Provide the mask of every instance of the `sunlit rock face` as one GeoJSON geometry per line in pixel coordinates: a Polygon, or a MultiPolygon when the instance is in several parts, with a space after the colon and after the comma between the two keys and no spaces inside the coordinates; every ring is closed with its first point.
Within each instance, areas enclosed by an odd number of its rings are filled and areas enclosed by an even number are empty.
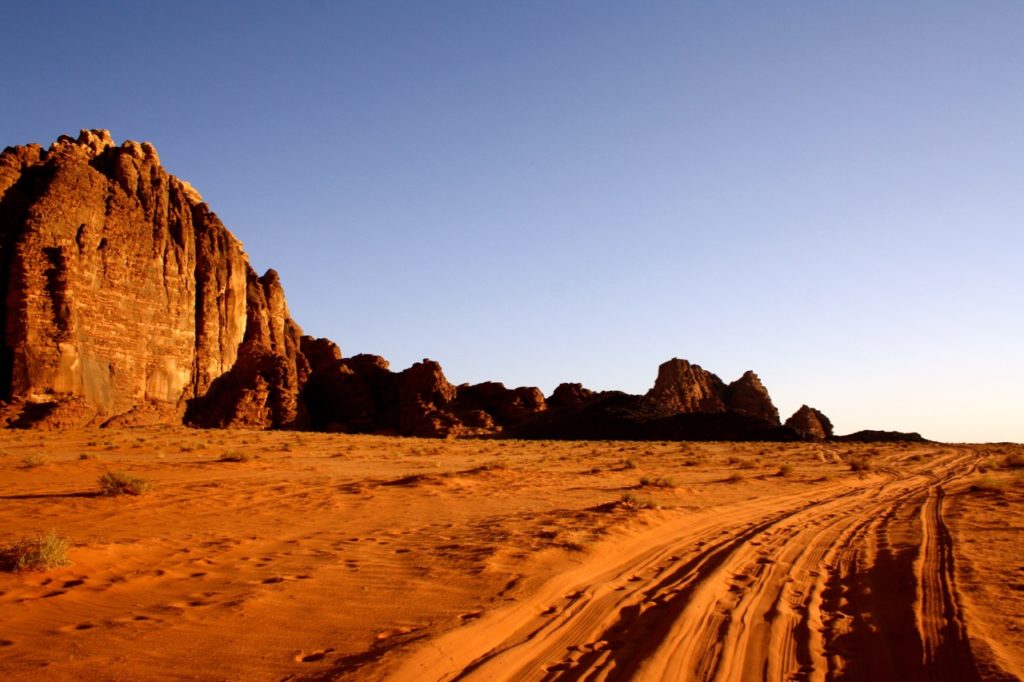
{"type": "Polygon", "coordinates": [[[833,436],[833,427],[830,420],[820,411],[803,404],[784,424],[811,440],[823,440],[833,436]]]}
{"type": "Polygon", "coordinates": [[[773,403],[767,390],[755,372],[747,371],[740,378],[728,385],[725,394],[725,399],[728,409],[753,416],[762,419],[775,425],[780,425],[779,412],[773,403]]]}
{"type": "MultiPolygon", "coordinates": [[[[0,156],[0,314],[3,320],[0,365],[0,398],[6,401],[5,418],[16,425],[56,426],[181,420],[192,400],[206,396],[215,382],[237,366],[244,339],[272,354],[287,357],[297,341],[278,282],[269,283],[260,293],[253,290],[255,277],[240,243],[222,224],[192,187],[166,172],[151,144],[130,142],[117,146],[107,131],[84,131],[75,139],[63,136],[47,149],[34,144],[6,149],[0,156]]],[[[252,424],[297,421],[295,416],[266,414],[252,424]]],[[[271,412],[289,408],[270,405],[271,412]]]]}
{"type": "Polygon", "coordinates": [[[726,411],[726,404],[724,398],[726,387],[719,377],[685,360],[674,358],[660,365],[654,387],[647,393],[647,397],[667,413],[710,413],[726,411]]]}

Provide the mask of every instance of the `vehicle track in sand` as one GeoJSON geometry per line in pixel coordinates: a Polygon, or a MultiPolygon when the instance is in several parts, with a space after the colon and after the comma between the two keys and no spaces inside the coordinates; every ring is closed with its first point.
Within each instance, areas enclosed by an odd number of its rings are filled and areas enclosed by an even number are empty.
{"type": "Polygon", "coordinates": [[[946,488],[974,470],[972,456],[946,450],[931,457],[927,465],[880,468],[861,479],[822,484],[803,493],[740,504],[710,513],[671,520],[592,557],[577,569],[554,578],[534,594],[425,643],[400,661],[395,679],[464,680],[842,680],[847,679],[978,680],[956,588],[951,536],[941,515],[946,488]]]}

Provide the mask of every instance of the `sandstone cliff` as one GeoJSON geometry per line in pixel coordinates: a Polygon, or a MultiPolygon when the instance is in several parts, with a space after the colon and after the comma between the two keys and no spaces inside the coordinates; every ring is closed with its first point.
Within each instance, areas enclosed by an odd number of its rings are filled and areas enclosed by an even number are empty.
{"type": "Polygon", "coordinates": [[[257,279],[238,240],[221,223],[192,187],[165,172],[152,145],[127,141],[118,147],[106,131],[83,131],[77,139],[63,136],[46,150],[37,145],[8,148],[0,156],[0,314],[3,318],[0,365],[0,399],[5,401],[4,417],[13,425],[60,426],[181,420],[192,401],[205,399],[217,382],[236,382],[241,386],[217,406],[224,425],[285,426],[301,425],[302,415],[294,403],[302,364],[294,350],[297,327],[290,319],[275,274],[257,279]],[[249,367],[247,378],[224,378],[232,372],[243,373],[239,360],[249,367]]]}

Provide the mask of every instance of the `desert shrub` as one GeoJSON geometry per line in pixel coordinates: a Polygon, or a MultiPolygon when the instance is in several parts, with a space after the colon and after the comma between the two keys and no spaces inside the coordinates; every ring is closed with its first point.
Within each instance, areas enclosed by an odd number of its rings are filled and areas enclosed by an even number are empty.
{"type": "Polygon", "coordinates": [[[655,507],[654,503],[647,499],[638,496],[632,493],[628,492],[621,496],[617,504],[621,508],[633,510],[650,509],[655,507]]]}
{"type": "Polygon", "coordinates": [[[793,472],[793,466],[787,463],[781,465],[776,473],[776,476],[783,477],[790,476],[793,472]]]}
{"type": "Polygon", "coordinates": [[[251,454],[247,452],[235,451],[228,451],[221,455],[217,461],[224,462],[235,462],[242,463],[249,462],[256,459],[256,455],[251,454]]]}
{"type": "Polygon", "coordinates": [[[865,456],[857,456],[851,458],[849,461],[850,471],[868,471],[872,469],[872,462],[865,456]]]}
{"type": "Polygon", "coordinates": [[[45,465],[47,462],[46,458],[40,454],[34,453],[24,457],[21,462],[21,467],[24,469],[31,469],[45,465]]]}
{"type": "Polygon", "coordinates": [[[739,464],[742,460],[738,457],[734,456],[731,456],[726,459],[726,464],[731,466],[739,464]]]}
{"type": "Polygon", "coordinates": [[[101,475],[98,480],[101,494],[109,496],[132,495],[143,495],[151,489],[151,483],[146,479],[121,471],[108,471],[101,475]]]}
{"type": "Polygon", "coordinates": [[[91,453],[80,453],[78,457],[79,460],[94,460],[99,459],[98,455],[91,453]]]}
{"type": "Polygon", "coordinates": [[[636,469],[637,465],[636,461],[630,458],[623,460],[622,465],[621,465],[623,469],[636,469]]]}
{"type": "Polygon", "coordinates": [[[69,565],[68,552],[70,545],[69,541],[52,531],[38,533],[35,537],[24,538],[15,544],[0,549],[0,562],[5,570],[14,571],[44,571],[69,565]]]}
{"type": "Polygon", "coordinates": [[[505,470],[509,469],[509,463],[503,460],[491,460],[480,465],[477,469],[480,471],[490,471],[505,470]]]}
{"type": "Polygon", "coordinates": [[[659,477],[653,478],[645,476],[640,479],[639,486],[644,487],[649,486],[663,488],[672,488],[676,487],[674,480],[668,477],[659,477]]]}

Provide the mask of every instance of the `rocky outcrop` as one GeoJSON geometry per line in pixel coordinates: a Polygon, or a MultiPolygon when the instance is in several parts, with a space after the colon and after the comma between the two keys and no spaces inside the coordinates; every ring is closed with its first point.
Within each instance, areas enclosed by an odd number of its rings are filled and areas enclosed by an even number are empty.
{"type": "Polygon", "coordinates": [[[822,412],[803,404],[785,423],[785,426],[793,429],[808,439],[815,440],[823,440],[833,435],[833,428],[831,422],[822,412]]]}
{"type": "Polygon", "coordinates": [[[726,411],[726,404],[724,398],[726,386],[717,376],[685,360],[674,358],[659,366],[657,378],[653,387],[646,396],[666,414],[692,413],[696,412],[709,413],[726,411]]]}
{"type": "Polygon", "coordinates": [[[779,412],[773,403],[768,392],[757,375],[752,371],[747,371],[740,378],[728,385],[725,394],[725,404],[729,410],[749,415],[766,421],[775,425],[780,425],[779,412]]]}
{"type": "Polygon", "coordinates": [[[595,393],[578,384],[561,384],[547,400],[537,387],[508,388],[496,381],[453,387],[437,362],[426,359],[397,374],[377,355],[344,356],[333,341],[306,336],[291,318],[279,276],[273,269],[258,277],[241,246],[190,185],[166,172],[152,144],[128,141],[118,146],[107,131],[84,131],[76,138],[63,136],[47,149],[35,145],[7,148],[0,156],[0,423],[18,427],[69,427],[177,422],[209,427],[286,428],[441,437],[464,435],[522,435],[526,437],[776,439],[831,437],[832,426],[822,413],[805,406],[780,427],[778,412],[757,375],[750,371],[729,385],[697,365],[675,358],[661,365],[653,388],[643,397],[612,391],[595,393]]]}
{"type": "Polygon", "coordinates": [[[488,413],[494,422],[502,427],[513,426],[534,415],[547,409],[547,404],[542,392],[536,387],[519,387],[511,390],[498,382],[485,382],[473,385],[460,385],[457,390],[457,400],[459,408],[463,410],[476,410],[488,413]]]}
{"type": "Polygon", "coordinates": [[[549,406],[557,408],[577,408],[581,407],[590,401],[595,395],[593,391],[584,387],[579,383],[563,383],[558,385],[549,398],[547,402],[549,406]]]}
{"type": "Polygon", "coordinates": [[[63,136],[46,151],[37,145],[7,148],[0,156],[0,312],[3,321],[0,360],[0,393],[7,423],[26,426],[80,426],[88,424],[180,421],[195,401],[218,415],[212,423],[261,427],[302,425],[302,411],[295,400],[305,366],[297,354],[297,326],[290,320],[276,274],[257,279],[239,242],[212,213],[192,187],[164,171],[153,145],[131,142],[117,146],[106,131],[83,131],[77,139],[63,136]]]}
{"type": "Polygon", "coordinates": [[[880,442],[888,443],[901,442],[928,443],[933,441],[924,438],[920,433],[878,430],[864,430],[841,436],[833,436],[831,440],[842,442],[859,442],[863,443],[880,442]]]}

